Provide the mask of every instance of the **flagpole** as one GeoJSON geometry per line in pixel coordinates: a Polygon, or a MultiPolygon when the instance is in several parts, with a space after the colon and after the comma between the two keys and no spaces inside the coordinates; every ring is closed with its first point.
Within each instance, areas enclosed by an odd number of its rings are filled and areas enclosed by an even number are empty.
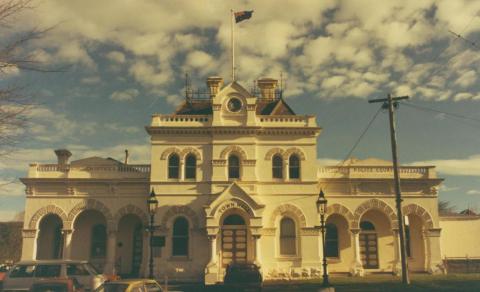
{"type": "Polygon", "coordinates": [[[231,56],[232,66],[231,70],[232,70],[231,76],[232,78],[232,82],[235,81],[235,72],[234,47],[234,13],[232,8],[231,11],[231,56]]]}

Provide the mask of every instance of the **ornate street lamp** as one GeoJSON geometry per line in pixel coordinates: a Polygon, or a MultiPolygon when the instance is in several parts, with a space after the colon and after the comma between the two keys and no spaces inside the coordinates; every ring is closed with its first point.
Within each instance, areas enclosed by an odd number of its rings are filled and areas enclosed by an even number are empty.
{"type": "Polygon", "coordinates": [[[327,268],[326,246],[325,241],[325,233],[326,229],[325,222],[325,215],[327,207],[327,200],[324,195],[323,190],[320,190],[320,192],[317,201],[316,200],[317,211],[320,215],[321,224],[320,226],[322,238],[323,256],[323,285],[324,287],[328,287],[330,286],[328,277],[327,268]]]}
{"type": "Polygon", "coordinates": [[[154,279],[153,270],[153,247],[154,225],[154,218],[158,205],[158,200],[156,199],[156,195],[153,188],[148,199],[147,200],[147,204],[150,216],[150,224],[149,228],[150,236],[150,242],[149,240],[150,248],[149,269],[149,277],[150,279],[154,279]]]}

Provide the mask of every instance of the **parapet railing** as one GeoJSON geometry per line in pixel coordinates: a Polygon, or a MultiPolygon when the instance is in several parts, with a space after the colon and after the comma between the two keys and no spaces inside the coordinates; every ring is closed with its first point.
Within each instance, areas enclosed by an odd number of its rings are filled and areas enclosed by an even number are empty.
{"type": "MultiPolygon", "coordinates": [[[[319,168],[319,176],[323,178],[349,178],[372,177],[378,178],[379,177],[393,177],[393,166],[328,166],[319,168]]],[[[405,178],[430,178],[434,177],[435,173],[432,166],[420,167],[401,166],[399,170],[400,177],[405,178]]]]}
{"type": "Polygon", "coordinates": [[[204,115],[175,115],[155,114],[152,118],[152,126],[170,125],[174,125],[179,123],[192,125],[196,125],[205,126],[211,124],[211,117],[204,115]]]}
{"type": "Polygon", "coordinates": [[[141,164],[114,165],[112,166],[108,165],[102,166],[103,165],[97,166],[77,166],[79,167],[68,165],[63,166],[58,164],[36,164],[36,171],[41,172],[70,171],[74,170],[83,171],[90,171],[123,172],[131,172],[150,173],[151,165],[141,164]]]}

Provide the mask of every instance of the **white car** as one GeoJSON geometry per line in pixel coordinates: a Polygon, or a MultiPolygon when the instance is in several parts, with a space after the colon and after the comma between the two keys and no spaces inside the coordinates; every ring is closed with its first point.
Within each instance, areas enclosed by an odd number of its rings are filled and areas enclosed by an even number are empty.
{"type": "Polygon", "coordinates": [[[20,261],[14,265],[5,278],[3,285],[3,291],[28,291],[33,283],[38,279],[53,278],[63,278],[67,277],[74,278],[87,290],[93,290],[100,286],[106,280],[105,276],[97,272],[95,268],[87,261],[63,260],[36,260],[32,261],[20,261]]]}

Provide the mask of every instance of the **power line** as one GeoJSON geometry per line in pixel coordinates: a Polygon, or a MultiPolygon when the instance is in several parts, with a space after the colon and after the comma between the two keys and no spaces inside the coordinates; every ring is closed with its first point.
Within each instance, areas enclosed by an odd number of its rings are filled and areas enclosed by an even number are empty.
{"type": "MultiPolygon", "coordinates": [[[[380,107],[369,122],[368,123],[360,135],[356,140],[352,147],[344,158],[344,159],[339,162],[339,163],[334,166],[337,167],[345,166],[345,163],[356,148],[360,143],[363,138],[371,127],[373,123],[376,119],[382,109],[382,107],[380,107]]],[[[282,201],[282,203],[285,203],[303,199],[311,197],[312,196],[303,196],[301,197],[282,201]]],[[[321,185],[324,187],[330,184],[328,182],[321,185]]],[[[339,175],[339,172],[335,173],[339,175]]],[[[335,178],[335,175],[334,177],[331,178],[335,178]]]]}
{"type": "Polygon", "coordinates": [[[445,114],[443,115],[454,117],[459,119],[475,121],[476,122],[480,122],[480,119],[475,118],[459,114],[455,113],[447,112],[422,106],[419,105],[414,103],[409,102],[407,103],[403,103],[403,105],[409,106],[415,108],[436,113],[445,114]]]}

